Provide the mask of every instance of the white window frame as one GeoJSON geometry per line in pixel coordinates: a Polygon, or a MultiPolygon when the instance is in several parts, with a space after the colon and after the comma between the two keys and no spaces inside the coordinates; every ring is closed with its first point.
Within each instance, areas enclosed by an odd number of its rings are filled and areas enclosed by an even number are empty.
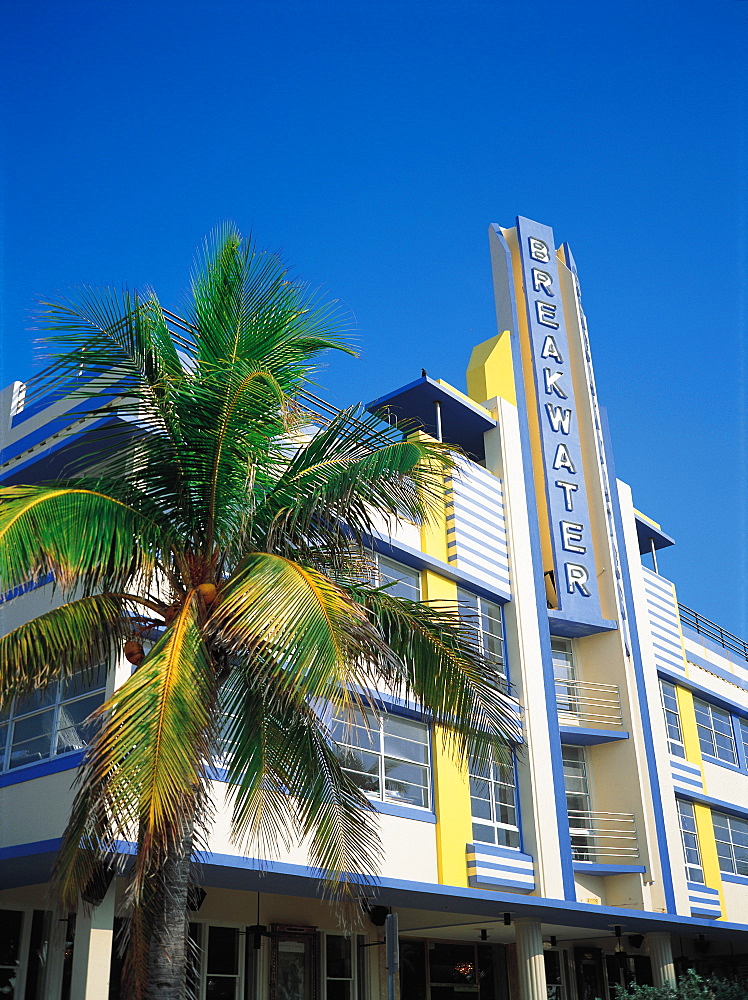
{"type": "Polygon", "coordinates": [[[45,692],[54,691],[54,697],[36,707],[18,712],[19,706],[22,710],[27,699],[14,699],[7,714],[0,716],[0,774],[34,766],[84,750],[89,742],[79,730],[78,734],[84,746],[58,752],[57,747],[58,738],[61,732],[72,727],[68,725],[60,725],[62,713],[66,706],[75,704],[100,693],[98,704],[92,706],[91,711],[103,703],[107,695],[107,674],[105,670],[103,683],[95,687],[83,686],[79,693],[66,697],[61,697],[64,681],[55,682],[45,692]],[[24,763],[12,764],[13,739],[17,724],[46,713],[51,713],[51,724],[48,732],[32,738],[36,740],[46,735],[49,742],[49,751],[47,755],[24,763]]]}
{"type": "Polygon", "coordinates": [[[469,775],[471,798],[472,835],[475,842],[490,844],[497,847],[521,851],[521,833],[519,823],[519,802],[516,763],[513,756],[510,764],[497,764],[492,756],[485,763],[490,767],[490,777],[478,772],[478,760],[472,759],[469,765],[469,775]],[[487,819],[476,815],[472,811],[472,798],[481,798],[490,803],[491,818],[487,819]],[[515,820],[513,824],[503,822],[497,818],[501,806],[513,809],[515,820]],[[512,789],[513,803],[503,803],[497,796],[497,786],[512,789]],[[494,828],[495,840],[487,840],[475,833],[477,825],[494,828]],[[511,771],[512,783],[494,778],[494,768],[507,769],[511,771]],[[488,786],[488,798],[473,795],[474,782],[482,782],[488,786]],[[504,833],[505,838],[516,843],[499,843],[499,830],[504,833]]]}
{"type": "Polygon", "coordinates": [[[392,583],[387,592],[396,596],[403,597],[409,600],[421,601],[421,575],[419,570],[391,558],[377,554],[377,584],[381,586],[392,583]]]}
{"type": "Polygon", "coordinates": [[[701,699],[694,698],[694,707],[699,740],[702,753],[711,758],[738,767],[739,763],[731,714],[701,699]],[[717,737],[728,740],[731,748],[731,757],[723,756],[719,751],[725,749],[718,744],[717,737]],[[728,734],[724,733],[715,728],[715,718],[724,721],[719,717],[723,717],[727,720],[728,734]],[[708,726],[703,719],[704,714],[708,715],[709,721],[708,726]],[[702,714],[701,719],[699,714],[700,710],[702,714]]]}
{"type": "Polygon", "coordinates": [[[748,820],[713,811],[712,816],[716,845],[721,872],[739,875],[748,876],[748,846],[735,843],[736,833],[748,839],[748,820]],[[715,820],[718,820],[726,826],[730,839],[726,841],[720,829],[719,833],[715,820]],[[736,855],[736,847],[741,851],[745,851],[745,856],[737,860],[736,855]],[[725,866],[724,854],[729,854],[729,865],[725,866]],[[726,846],[729,850],[720,852],[720,845],[726,846]]]}
{"type": "Polygon", "coordinates": [[[365,969],[360,969],[359,951],[363,936],[359,934],[343,934],[326,930],[322,935],[322,947],[320,948],[322,992],[322,1000],[327,1000],[328,982],[350,982],[350,1000],[358,1000],[361,990],[360,973],[364,973],[365,969]],[[350,962],[351,974],[350,978],[330,977],[328,973],[328,958],[327,949],[328,939],[338,937],[348,941],[350,952],[350,962]]]}
{"type": "MultiPolygon", "coordinates": [[[[351,715],[343,715],[332,718],[331,725],[340,729],[340,738],[336,742],[340,752],[365,753],[376,757],[378,765],[377,776],[379,791],[363,789],[370,799],[413,809],[432,810],[432,755],[430,726],[426,723],[400,714],[383,711],[376,713],[367,708],[364,712],[364,720],[356,709],[351,715]],[[387,770],[386,765],[387,761],[423,768],[425,772],[425,784],[409,783],[424,788],[426,801],[425,805],[409,802],[387,792],[387,770]],[[385,752],[385,741],[386,737],[407,740],[425,748],[425,759],[423,763],[385,752]],[[390,719],[418,727],[424,735],[424,741],[410,740],[406,737],[387,732],[386,727],[390,719]],[[361,745],[351,740],[350,734],[355,734],[365,743],[367,739],[365,733],[378,736],[378,746],[361,745]]],[[[344,771],[355,781],[355,774],[371,774],[371,772],[362,772],[348,766],[341,760],[344,771]]]]}
{"type": "Polygon", "coordinates": [[[457,593],[458,609],[461,619],[473,632],[481,652],[494,666],[504,689],[509,692],[509,677],[506,656],[506,647],[504,629],[504,618],[502,606],[496,602],[489,601],[463,588],[458,588],[457,593]],[[501,652],[499,654],[489,648],[490,644],[498,640],[501,652]],[[490,627],[493,623],[498,623],[498,632],[490,627]]]}
{"type": "Polygon", "coordinates": [[[705,884],[704,875],[693,803],[676,797],[676,802],[679,819],[679,826],[684,857],[684,862],[687,880],[691,882],[705,884]],[[695,856],[695,860],[689,861],[689,854],[695,856]]]}
{"type": "Polygon", "coordinates": [[[660,686],[661,701],[665,720],[668,748],[671,755],[684,759],[687,757],[683,740],[679,706],[676,686],[660,678],[659,682],[660,686]]]}

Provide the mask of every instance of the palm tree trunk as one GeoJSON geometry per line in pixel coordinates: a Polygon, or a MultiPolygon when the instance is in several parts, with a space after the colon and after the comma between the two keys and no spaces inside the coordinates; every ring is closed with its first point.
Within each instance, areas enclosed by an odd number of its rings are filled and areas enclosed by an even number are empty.
{"type": "Polygon", "coordinates": [[[151,936],[145,997],[149,1000],[184,1000],[187,995],[187,972],[190,959],[188,940],[188,891],[190,887],[193,834],[191,826],[186,830],[181,841],[167,856],[157,876],[161,883],[156,894],[151,917],[151,936]]]}

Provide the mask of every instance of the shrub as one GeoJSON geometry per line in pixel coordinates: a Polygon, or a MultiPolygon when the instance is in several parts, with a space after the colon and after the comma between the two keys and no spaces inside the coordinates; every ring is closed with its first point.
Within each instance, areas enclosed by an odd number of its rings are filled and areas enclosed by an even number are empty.
{"type": "Polygon", "coordinates": [[[748,996],[748,983],[728,980],[714,977],[704,978],[693,970],[688,970],[680,979],[677,987],[665,986],[646,986],[632,985],[626,989],[615,987],[615,1000],[746,1000],[748,996]]]}

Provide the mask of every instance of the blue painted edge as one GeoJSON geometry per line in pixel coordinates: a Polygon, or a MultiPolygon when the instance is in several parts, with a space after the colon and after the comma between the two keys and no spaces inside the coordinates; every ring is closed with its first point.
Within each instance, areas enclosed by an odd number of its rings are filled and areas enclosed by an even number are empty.
{"type": "Polygon", "coordinates": [[[701,893],[711,895],[719,899],[719,891],[702,883],[698,883],[690,881],[687,881],[687,887],[691,890],[701,893]]]}
{"type": "Polygon", "coordinates": [[[12,770],[0,775],[0,788],[10,786],[28,781],[48,775],[78,768],[84,756],[84,750],[78,750],[49,759],[12,770]]]}
{"type": "Polygon", "coordinates": [[[512,890],[520,894],[528,894],[534,891],[535,885],[534,881],[530,882],[525,885],[518,883],[507,881],[497,877],[493,877],[485,875],[472,875],[468,874],[468,886],[475,888],[480,888],[484,886],[489,888],[493,886],[500,888],[512,890]]]}
{"type": "Polygon", "coordinates": [[[498,225],[492,224],[489,228],[489,234],[493,234],[504,255],[504,272],[512,321],[509,328],[514,378],[517,392],[519,428],[524,475],[525,499],[528,515],[531,554],[544,681],[545,695],[549,726],[552,777],[555,800],[562,876],[565,898],[576,901],[576,895],[568,821],[560,733],[559,728],[554,675],[542,558],[538,511],[532,472],[533,468],[524,374],[522,367],[517,303],[514,285],[513,266],[511,251],[498,225]]]}
{"type": "Polygon", "coordinates": [[[557,609],[548,609],[547,613],[552,634],[572,638],[585,636],[618,629],[617,621],[600,618],[582,619],[571,614],[565,613],[557,609]]]}
{"type": "MultiPolygon", "coordinates": [[[[600,407],[601,427],[609,478],[610,495],[618,544],[624,600],[629,623],[629,635],[637,687],[642,729],[650,782],[650,792],[653,808],[657,841],[666,907],[669,913],[677,912],[671,864],[667,842],[667,833],[662,803],[662,783],[655,751],[649,708],[646,696],[645,678],[631,580],[631,571],[625,537],[606,408],[600,407]]],[[[668,780],[670,780],[668,759],[662,765],[668,767],[668,780]]]]}
{"type": "Polygon", "coordinates": [[[370,541],[375,551],[383,555],[420,570],[428,569],[456,583],[479,596],[501,604],[509,602],[511,598],[509,591],[498,587],[491,587],[457,567],[428,555],[400,541],[373,536],[370,541]]]}
{"type": "Polygon", "coordinates": [[[685,623],[681,622],[684,634],[690,639],[710,649],[717,654],[724,657],[737,665],[746,667],[748,670],[748,661],[735,651],[728,649],[713,639],[704,635],[685,623]]]}
{"type": "MultiPolygon", "coordinates": [[[[600,927],[605,928],[614,923],[626,925],[627,921],[635,921],[637,926],[643,921],[654,921],[674,931],[679,927],[698,929],[708,926],[707,922],[682,915],[604,906],[550,898],[522,896],[523,909],[536,915],[545,922],[557,922],[562,916],[571,922],[576,915],[597,918],[600,927]]],[[[433,909],[442,908],[447,900],[458,909],[470,900],[492,903],[503,900],[500,894],[490,890],[387,878],[366,881],[381,890],[390,889],[416,893],[425,892],[435,897],[433,909]]],[[[233,855],[199,852],[192,857],[198,863],[227,868],[274,872],[279,874],[317,880],[324,874],[319,869],[283,862],[269,861],[233,855]]],[[[56,852],[61,844],[61,838],[0,847],[0,860],[4,860],[56,852]]],[[[748,924],[721,922],[719,926],[721,931],[748,934],[748,924]]],[[[118,845],[121,854],[133,854],[134,844],[122,843],[118,845]]],[[[505,898],[507,903],[511,903],[516,894],[508,893],[505,898]]]]}
{"type": "MultiPolygon", "coordinates": [[[[686,658],[688,662],[713,674],[725,681],[734,685],[744,691],[748,692],[748,678],[743,678],[711,662],[687,649],[686,652],[686,658]]],[[[748,664],[746,667],[748,671],[748,664]]]]}
{"type": "Polygon", "coordinates": [[[602,864],[574,861],[573,865],[575,872],[604,876],[613,875],[645,873],[647,867],[640,865],[610,864],[602,864]]]}
{"type": "Polygon", "coordinates": [[[563,744],[580,745],[595,745],[629,739],[631,735],[625,731],[599,729],[601,730],[570,726],[560,726],[561,740],[563,744]]]}
{"type": "Polygon", "coordinates": [[[495,872],[510,872],[514,874],[519,878],[530,882],[534,882],[534,875],[533,870],[514,867],[509,864],[502,864],[498,862],[489,862],[482,860],[467,859],[468,871],[479,868],[483,871],[487,870],[495,872]]]}
{"type": "MultiPolygon", "coordinates": [[[[0,473],[0,482],[11,476],[16,476],[22,469],[39,462],[60,450],[67,447],[70,443],[76,441],[92,431],[112,421],[112,417],[103,417],[98,420],[94,420],[80,431],[64,434],[58,439],[50,443],[48,447],[36,454],[31,455],[28,459],[0,473]]],[[[15,456],[9,456],[0,451],[0,462],[11,461],[15,456]]],[[[38,439],[44,440],[44,433],[38,439]]]]}
{"type": "Polygon", "coordinates": [[[30,592],[48,584],[54,581],[54,574],[50,572],[43,577],[37,580],[30,580],[13,588],[0,596],[0,605],[4,604],[17,597],[30,592]]]}
{"type": "Polygon", "coordinates": [[[657,666],[657,675],[670,682],[690,690],[694,693],[702,696],[704,700],[728,712],[748,718],[748,706],[724,697],[689,677],[669,668],[657,666]]]}
{"type": "Polygon", "coordinates": [[[682,788],[676,789],[676,797],[709,806],[727,814],[732,815],[743,820],[748,820],[748,806],[743,806],[710,796],[703,792],[682,788]]]}
{"type": "Polygon", "coordinates": [[[0,860],[12,859],[22,857],[26,857],[49,853],[56,853],[59,849],[62,843],[62,838],[55,838],[45,840],[16,845],[0,848],[0,860]]]}
{"type": "Polygon", "coordinates": [[[485,844],[478,842],[466,843],[466,853],[479,853],[492,856],[499,858],[516,859],[534,864],[534,859],[531,855],[524,853],[518,849],[500,847],[490,844],[485,844]]]}
{"type": "Polygon", "coordinates": [[[744,876],[732,873],[721,872],[721,877],[722,881],[726,881],[737,884],[748,886],[748,876],[744,876]]]}

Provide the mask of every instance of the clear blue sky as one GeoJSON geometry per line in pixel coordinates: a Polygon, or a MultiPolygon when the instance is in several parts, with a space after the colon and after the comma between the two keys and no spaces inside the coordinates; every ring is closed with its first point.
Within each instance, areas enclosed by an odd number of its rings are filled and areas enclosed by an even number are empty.
{"type": "Polygon", "coordinates": [[[2,382],[33,372],[30,314],[37,300],[75,283],[154,285],[165,304],[178,306],[195,246],[216,222],[231,217],[264,247],[281,250],[296,272],[341,301],[354,317],[360,360],[335,359],[323,377],[332,401],[368,400],[419,375],[422,368],[461,387],[471,346],[495,333],[486,233],[490,221],[509,227],[518,213],[553,226],[558,241],[569,240],[580,269],[601,399],[609,409],[618,475],[633,484],[636,503],[679,542],[661,557],[660,571],[677,581],[680,599],[748,638],[746,403],[746,130],[747,0],[629,0],[625,3],[476,0],[245,0],[241,3],[12,0],[4,10],[5,153],[2,180],[2,382]]]}

